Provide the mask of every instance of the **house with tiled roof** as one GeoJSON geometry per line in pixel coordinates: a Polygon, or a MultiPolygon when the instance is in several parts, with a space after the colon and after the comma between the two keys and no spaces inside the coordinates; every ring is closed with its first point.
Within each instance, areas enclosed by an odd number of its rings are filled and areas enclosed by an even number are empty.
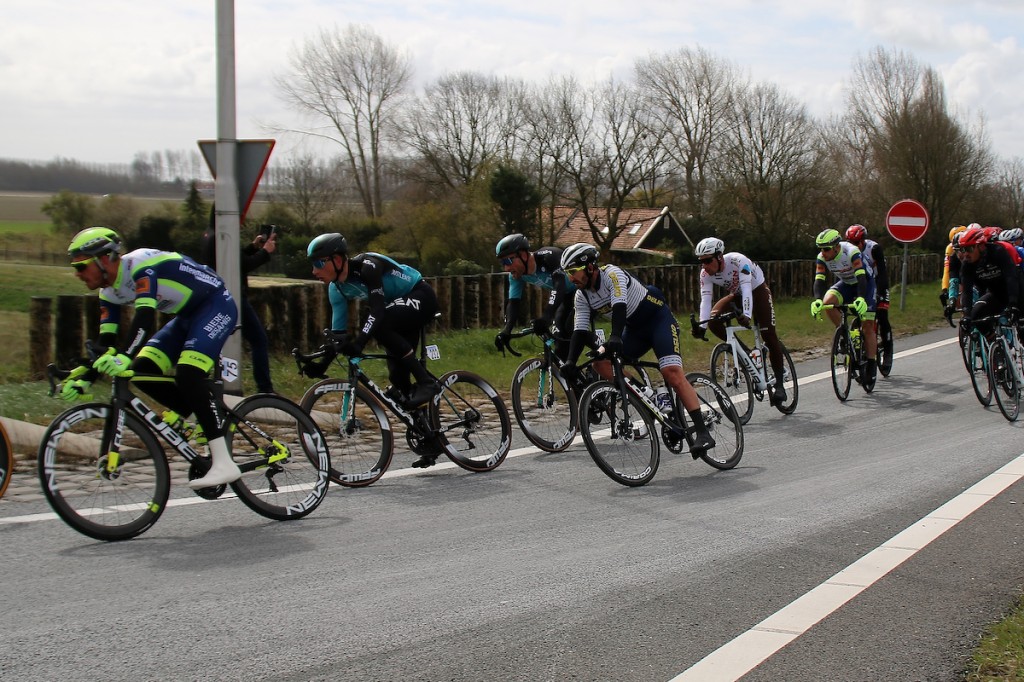
{"type": "MultiPolygon", "coordinates": [[[[692,242],[682,226],[671,213],[668,207],[660,208],[624,208],[618,217],[619,232],[613,240],[610,250],[620,259],[630,260],[643,254],[671,258],[676,250],[684,246],[694,246],[692,242]]],[[[564,247],[577,242],[595,243],[587,217],[581,209],[561,206],[555,208],[556,230],[555,245],[564,247]]],[[[602,208],[589,209],[590,218],[599,230],[607,234],[607,211],[602,208]]]]}

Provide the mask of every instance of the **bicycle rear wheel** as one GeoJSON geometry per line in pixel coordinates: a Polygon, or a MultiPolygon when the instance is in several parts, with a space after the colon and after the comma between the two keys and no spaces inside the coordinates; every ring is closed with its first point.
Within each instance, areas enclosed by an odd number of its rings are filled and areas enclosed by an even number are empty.
{"type": "Polygon", "coordinates": [[[331,480],[343,486],[360,487],[374,483],[388,470],[394,451],[394,439],[386,410],[362,384],[354,387],[347,381],[327,379],[310,387],[302,397],[301,407],[321,430],[327,440],[331,462],[331,480]]]}
{"type": "Polygon", "coordinates": [[[230,446],[233,459],[242,471],[242,477],[230,485],[241,501],[254,511],[268,518],[279,520],[297,519],[306,516],[320,504],[326,495],[330,478],[330,460],[325,439],[319,428],[300,406],[282,397],[270,394],[257,394],[241,401],[227,414],[226,431],[231,437],[230,446]]]}
{"type": "Polygon", "coordinates": [[[38,454],[38,469],[44,495],[56,514],[72,528],[92,538],[105,541],[125,540],[143,533],[157,521],[165,509],[170,490],[170,475],[165,453],[154,435],[140,419],[125,411],[119,453],[111,452],[111,442],[114,426],[109,420],[113,408],[107,403],[88,403],[71,408],[57,417],[44,433],[38,454]]]}
{"type": "Polygon", "coordinates": [[[514,416],[522,432],[531,443],[542,450],[549,452],[562,452],[572,443],[578,430],[578,405],[574,391],[561,376],[553,364],[547,365],[542,357],[525,360],[514,373],[511,389],[511,397],[514,416]]]}
{"type": "Polygon", "coordinates": [[[733,403],[741,423],[746,424],[751,417],[753,409],[753,388],[751,378],[740,364],[731,346],[724,342],[716,345],[712,352],[711,359],[711,376],[728,394],[733,403]]]}
{"type": "Polygon", "coordinates": [[[993,390],[991,382],[991,377],[985,359],[980,336],[976,333],[972,333],[969,338],[967,354],[964,359],[969,363],[968,369],[975,394],[981,404],[986,407],[991,406],[993,395],[993,390]]]}
{"type": "MultiPolygon", "coordinates": [[[[792,414],[797,407],[799,396],[798,380],[794,362],[786,346],[780,340],[783,356],[783,384],[787,392],[787,400],[781,403],[774,403],[776,408],[784,414],[792,414]]],[[[774,386],[776,379],[770,364],[766,367],[769,385],[774,386]]],[[[763,357],[769,358],[767,346],[762,349],[763,357]]]]}
{"type": "Polygon", "coordinates": [[[688,373],[687,379],[696,391],[699,401],[704,423],[716,442],[715,446],[700,455],[701,459],[713,467],[723,470],[734,468],[741,460],[744,448],[744,441],[742,425],[735,408],[727,392],[709,376],[701,373],[688,373]]]}
{"type": "Polygon", "coordinates": [[[438,430],[439,438],[448,457],[459,466],[473,472],[490,471],[500,465],[509,452],[511,443],[511,423],[506,406],[497,391],[483,378],[469,371],[457,370],[445,374],[438,379],[443,389],[429,405],[429,422],[438,430]]]}
{"type": "Polygon", "coordinates": [[[834,332],[831,354],[831,375],[834,391],[839,401],[845,401],[848,397],[852,381],[852,367],[854,360],[847,330],[840,325],[834,332]]]}
{"type": "Polygon", "coordinates": [[[1007,420],[1012,422],[1017,420],[1020,410],[1020,384],[1012,356],[1009,351],[1009,347],[1006,341],[1002,339],[993,344],[989,364],[991,376],[991,385],[1000,411],[1007,420]]]}
{"type": "Polygon", "coordinates": [[[599,468],[611,479],[625,486],[641,486],[652,480],[656,473],[660,462],[660,442],[654,430],[655,422],[648,410],[638,398],[629,392],[624,393],[628,403],[624,404],[623,395],[611,381],[599,381],[589,386],[584,392],[580,401],[580,414],[598,413],[602,415],[600,422],[595,424],[588,419],[581,422],[580,429],[588,452],[599,468]]]}
{"type": "Polygon", "coordinates": [[[0,422],[0,497],[2,497],[7,489],[14,470],[14,452],[8,435],[6,430],[0,422]]]}

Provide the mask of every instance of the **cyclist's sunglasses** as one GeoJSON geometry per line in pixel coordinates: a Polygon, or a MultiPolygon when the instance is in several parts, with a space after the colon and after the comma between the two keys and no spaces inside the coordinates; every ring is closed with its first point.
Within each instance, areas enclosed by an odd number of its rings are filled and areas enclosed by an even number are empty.
{"type": "Polygon", "coordinates": [[[714,261],[716,259],[713,257],[703,257],[705,258],[700,258],[698,259],[701,264],[705,265],[710,263],[714,261]]]}
{"type": "Polygon", "coordinates": [[[96,256],[79,261],[71,262],[70,265],[76,272],[83,272],[88,266],[88,265],[96,260],[96,256]]]}
{"type": "Polygon", "coordinates": [[[514,256],[508,256],[500,258],[500,262],[502,266],[507,266],[511,265],[514,261],[514,256]]]}
{"type": "Polygon", "coordinates": [[[586,269],[586,264],[581,266],[569,267],[564,269],[564,271],[567,275],[571,277],[576,274],[586,269]]]}
{"type": "Polygon", "coordinates": [[[322,269],[325,265],[328,260],[327,258],[322,258],[311,261],[312,267],[315,269],[322,269]]]}

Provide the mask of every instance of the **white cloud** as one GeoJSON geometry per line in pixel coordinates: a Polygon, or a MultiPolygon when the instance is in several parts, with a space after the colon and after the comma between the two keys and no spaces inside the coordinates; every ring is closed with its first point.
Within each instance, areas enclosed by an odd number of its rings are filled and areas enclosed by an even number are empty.
{"type": "MultiPolygon", "coordinates": [[[[943,75],[951,103],[973,116],[984,114],[996,151],[1005,156],[1024,156],[1024,139],[1015,122],[1024,80],[1021,45],[1024,41],[1024,2],[1014,0],[818,0],[718,0],[710,3],[691,0],[566,0],[523,0],[512,5],[505,0],[426,0],[412,4],[383,0],[371,3],[348,0],[251,0],[235,5],[238,136],[267,137],[261,122],[295,119],[275,95],[273,76],[286,73],[289,52],[322,28],[332,30],[353,22],[367,24],[388,42],[409,50],[420,86],[447,72],[465,69],[541,82],[551,75],[573,74],[586,81],[628,77],[636,58],[697,45],[738,65],[758,80],[775,82],[821,116],[843,109],[845,83],[855,59],[879,45],[904,50],[943,75]]],[[[44,159],[61,156],[85,160],[127,162],[139,151],[194,149],[196,139],[216,136],[216,85],[215,3],[205,0],[158,3],[124,0],[37,0],[8,8],[0,28],[0,82],[4,83],[5,106],[0,109],[0,127],[6,131],[3,156],[44,159]]]]}

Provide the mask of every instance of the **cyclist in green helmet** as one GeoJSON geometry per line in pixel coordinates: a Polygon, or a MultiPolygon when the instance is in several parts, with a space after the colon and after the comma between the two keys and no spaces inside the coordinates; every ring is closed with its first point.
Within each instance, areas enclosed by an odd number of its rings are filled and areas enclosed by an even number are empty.
{"type": "MultiPolygon", "coordinates": [[[[852,244],[843,240],[839,232],[834,229],[825,229],[816,236],[816,245],[819,250],[813,288],[815,299],[811,304],[811,314],[816,317],[821,313],[824,305],[835,305],[849,301],[862,320],[864,343],[868,359],[864,379],[867,385],[873,385],[876,377],[876,366],[877,341],[875,331],[875,302],[874,279],[866,267],[860,250],[852,244]],[[829,272],[836,278],[829,288],[827,282],[829,272]]],[[[830,308],[826,314],[837,328],[841,322],[840,312],[830,308]]]]}

